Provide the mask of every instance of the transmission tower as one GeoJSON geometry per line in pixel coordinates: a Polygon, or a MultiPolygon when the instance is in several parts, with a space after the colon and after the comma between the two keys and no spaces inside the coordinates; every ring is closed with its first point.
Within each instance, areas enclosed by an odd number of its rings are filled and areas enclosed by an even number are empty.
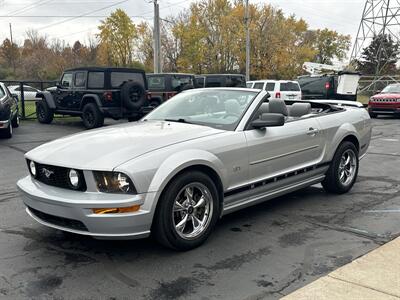
{"type": "MultiPolygon", "coordinates": [[[[385,34],[390,35],[395,42],[400,42],[400,0],[366,0],[362,16],[357,35],[351,55],[350,62],[360,59],[363,49],[369,45],[374,37],[385,34]]],[[[384,50],[380,45],[377,58],[379,58],[384,50]]],[[[383,67],[378,65],[375,75],[378,75],[383,67]]]]}

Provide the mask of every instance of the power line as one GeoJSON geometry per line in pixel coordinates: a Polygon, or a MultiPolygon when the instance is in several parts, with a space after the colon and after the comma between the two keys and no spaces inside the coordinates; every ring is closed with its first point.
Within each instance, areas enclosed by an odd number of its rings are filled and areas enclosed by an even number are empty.
{"type": "Polygon", "coordinates": [[[33,5],[27,5],[29,6],[19,9],[18,9],[9,13],[9,15],[14,16],[12,15],[20,14],[20,13],[28,11],[34,8],[42,5],[52,1],[53,0],[41,0],[37,2],[32,4],[33,5]]]}
{"type": "Polygon", "coordinates": [[[38,30],[42,30],[51,27],[68,22],[75,19],[87,16],[88,15],[105,9],[121,4],[126,2],[130,0],[123,0],[118,2],[101,8],[94,10],[88,12],[81,15],[75,16],[62,21],[57,22],[38,28],[38,30]]]}

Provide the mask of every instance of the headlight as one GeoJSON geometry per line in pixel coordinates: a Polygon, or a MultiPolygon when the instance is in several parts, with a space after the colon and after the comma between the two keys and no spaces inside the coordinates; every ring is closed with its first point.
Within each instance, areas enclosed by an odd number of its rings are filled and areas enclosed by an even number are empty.
{"type": "Polygon", "coordinates": [[[71,188],[76,189],[78,189],[80,187],[81,183],[80,175],[79,175],[78,171],[74,170],[75,169],[70,169],[68,173],[68,177],[71,188]]]}
{"type": "Polygon", "coordinates": [[[124,174],[119,172],[97,171],[93,171],[93,172],[97,187],[100,192],[109,193],[137,194],[136,190],[131,180],[128,176],[124,174]]]}
{"type": "Polygon", "coordinates": [[[30,172],[33,177],[36,177],[36,166],[35,162],[31,161],[29,161],[29,164],[28,162],[30,172]]]}

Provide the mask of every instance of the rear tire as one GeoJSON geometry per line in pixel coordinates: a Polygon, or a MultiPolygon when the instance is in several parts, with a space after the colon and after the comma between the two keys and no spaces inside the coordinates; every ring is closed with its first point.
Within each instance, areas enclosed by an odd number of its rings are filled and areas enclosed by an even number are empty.
{"type": "Polygon", "coordinates": [[[91,129],[103,126],[104,122],[104,116],[98,108],[96,104],[92,103],[88,103],[83,107],[82,114],[82,120],[84,125],[86,129],[91,129]]]}
{"type": "Polygon", "coordinates": [[[46,101],[45,100],[41,100],[36,103],[36,112],[37,118],[40,123],[48,124],[52,122],[54,117],[54,113],[52,109],[50,109],[46,101]]]}
{"type": "Polygon", "coordinates": [[[153,222],[152,232],[156,240],[163,245],[170,248],[181,251],[189,250],[197,247],[204,243],[209,236],[217,221],[220,214],[220,205],[217,188],[211,179],[203,173],[196,171],[183,173],[171,181],[162,194],[159,200],[153,222]]]}
{"type": "Polygon", "coordinates": [[[348,192],[352,187],[357,179],[359,164],[358,151],[354,144],[348,141],[343,141],[339,146],[335,153],[334,157],[328,170],[325,179],[322,181],[322,185],[325,190],[330,193],[341,194],[348,192]]]}

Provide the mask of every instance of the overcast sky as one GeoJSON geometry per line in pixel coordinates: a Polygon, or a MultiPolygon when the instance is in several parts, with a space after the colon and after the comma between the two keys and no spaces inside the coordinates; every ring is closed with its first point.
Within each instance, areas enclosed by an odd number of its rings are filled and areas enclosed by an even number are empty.
{"type": "MultiPolygon", "coordinates": [[[[140,22],[141,20],[152,21],[153,7],[149,0],[17,0],[0,0],[0,41],[9,36],[9,23],[12,23],[14,40],[19,43],[23,42],[26,30],[31,29],[36,29],[42,34],[46,34],[50,38],[61,38],[72,44],[75,40],[87,41],[89,35],[96,33],[99,21],[117,8],[122,8],[130,15],[135,22],[140,22]]],[[[350,34],[354,40],[358,28],[365,0],[250,0],[250,3],[269,3],[282,9],[286,15],[293,14],[306,20],[312,29],[328,27],[344,34],[350,34]]],[[[195,0],[159,0],[161,17],[173,15],[186,8],[195,0]]]]}

